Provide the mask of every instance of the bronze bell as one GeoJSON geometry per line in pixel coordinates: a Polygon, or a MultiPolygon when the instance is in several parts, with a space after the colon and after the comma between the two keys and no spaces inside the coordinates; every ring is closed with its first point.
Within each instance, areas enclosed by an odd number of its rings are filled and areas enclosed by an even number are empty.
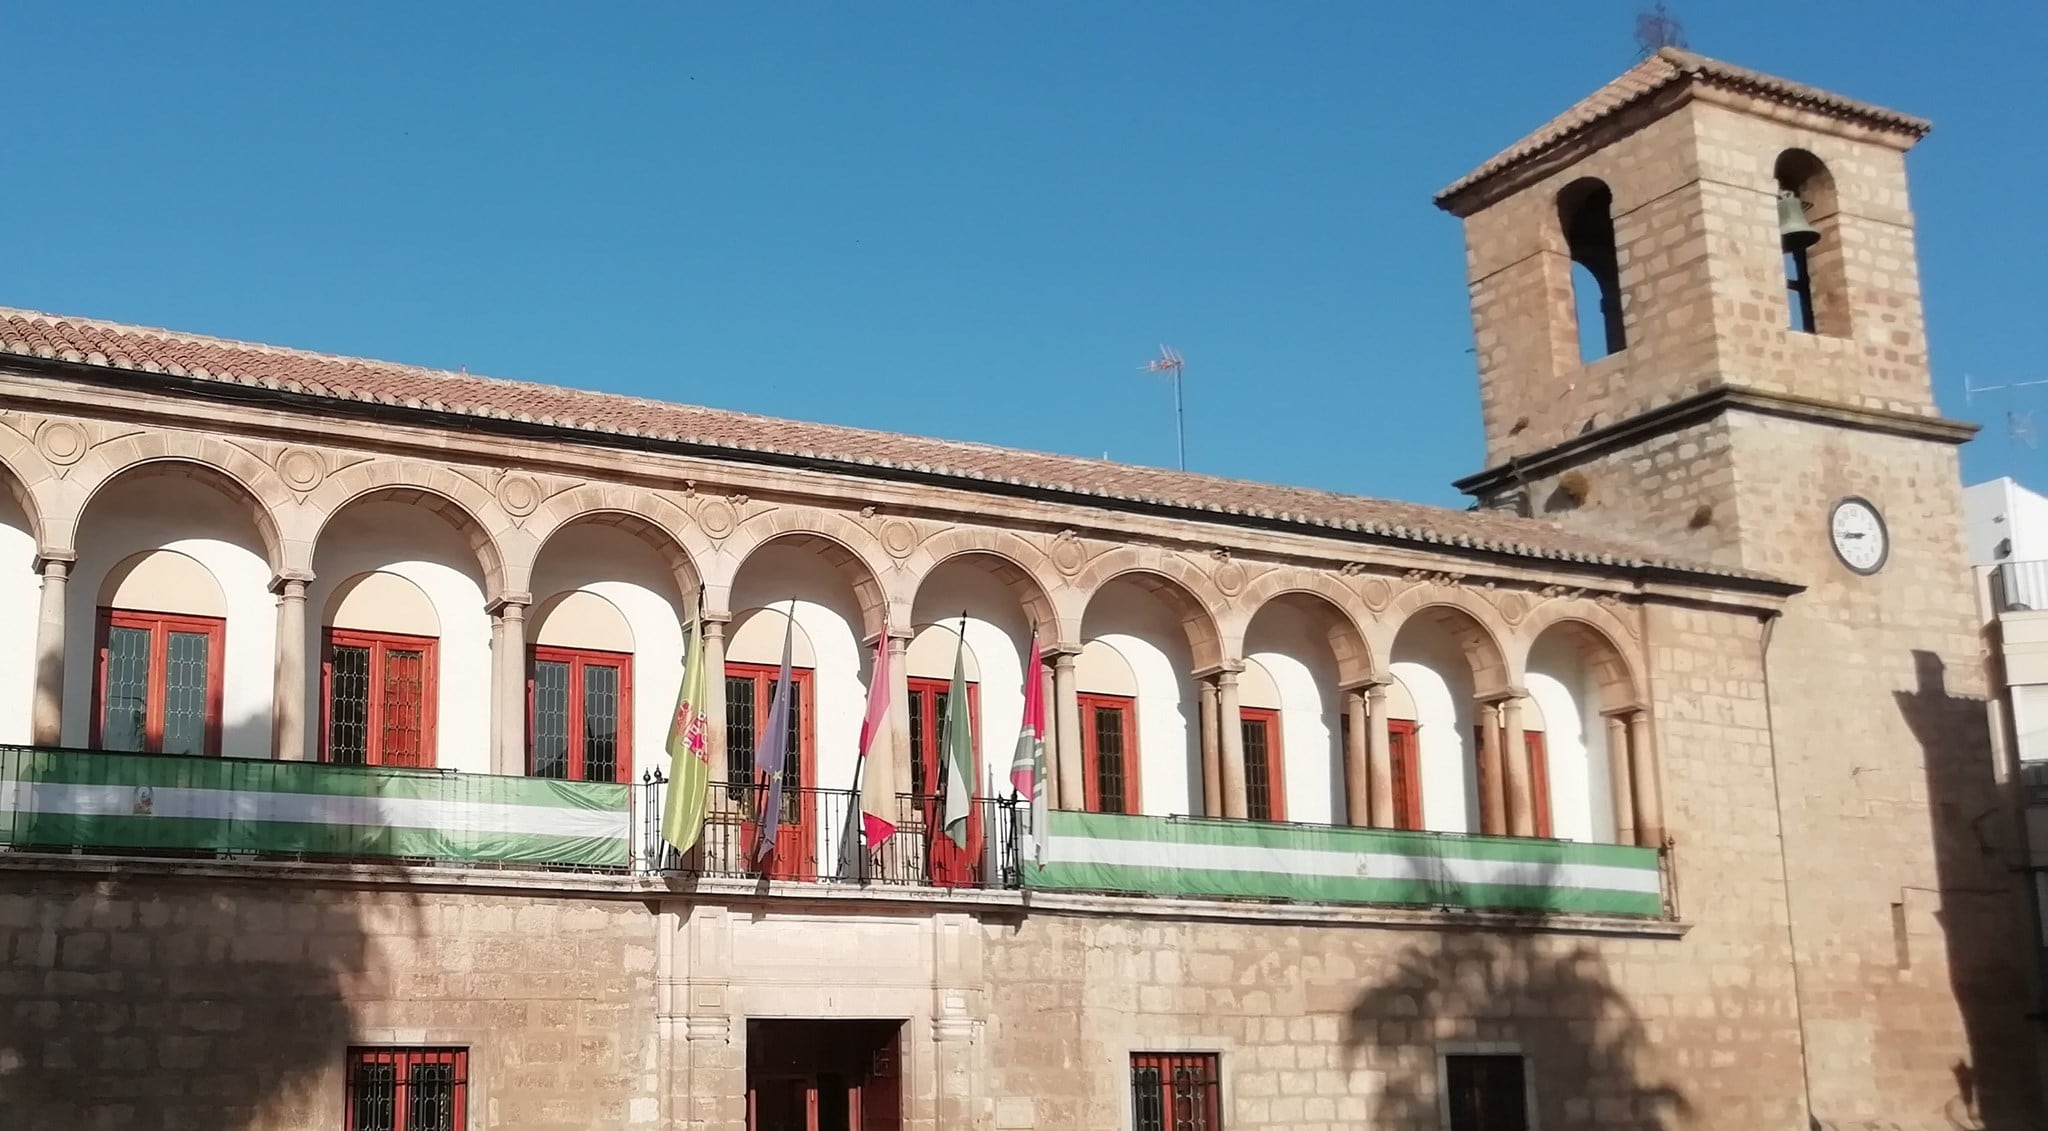
{"type": "Polygon", "coordinates": [[[1794,191],[1782,189],[1778,196],[1780,232],[1782,248],[1787,252],[1799,251],[1811,247],[1819,241],[1821,233],[1810,225],[1803,205],[1794,191]]]}

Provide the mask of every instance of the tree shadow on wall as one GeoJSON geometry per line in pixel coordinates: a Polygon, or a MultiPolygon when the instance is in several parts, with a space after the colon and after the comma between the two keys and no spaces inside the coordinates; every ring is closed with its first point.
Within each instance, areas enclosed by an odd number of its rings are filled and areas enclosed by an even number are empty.
{"type": "MultiPolygon", "coordinates": [[[[2021,813],[2017,777],[2000,787],[1985,699],[1950,693],[1944,661],[1934,653],[1915,650],[1916,689],[1896,694],[1897,705],[1921,748],[1939,891],[1916,893],[1932,899],[1947,952],[1950,985],[1965,1026],[1968,1059],[1949,1066],[1957,1091],[1947,1105],[1947,1119],[1954,1128],[2031,1131],[2045,1125],[2033,1053],[2036,1037],[2026,1016],[2028,979],[2022,957],[2034,945],[2026,918],[2026,892],[2014,875],[2026,860],[2013,820],[2021,813]]],[[[1910,937],[1902,940],[1910,964],[1910,937]]]]}
{"type": "Polygon", "coordinates": [[[1446,1125],[1440,1111],[1438,1052],[1483,1051],[1487,1045],[1512,1045],[1525,1056],[1528,1077],[1545,1083],[1534,1091],[1539,1110],[1530,1114],[1528,1126],[1571,1127],[1593,1124],[1656,1131],[1679,1124],[1693,1109],[1683,1092],[1672,1083],[1653,1078],[1646,1027],[1607,976],[1607,959],[1587,945],[1545,935],[1457,932],[1430,935],[1408,947],[1350,1006],[1343,1037],[1351,1068],[1382,1072],[1385,1081],[1372,1113],[1372,1127],[1435,1128],[1446,1125]]]}
{"type": "Polygon", "coordinates": [[[338,1127],[343,1107],[344,1051],[356,1033],[351,1004],[380,966],[379,949],[405,949],[420,932],[417,899],[403,891],[362,892],[309,883],[140,875],[95,879],[75,873],[7,870],[0,876],[0,938],[12,937],[0,975],[0,1126],[27,1128],[199,1128],[246,1131],[262,1127],[338,1127]]]}

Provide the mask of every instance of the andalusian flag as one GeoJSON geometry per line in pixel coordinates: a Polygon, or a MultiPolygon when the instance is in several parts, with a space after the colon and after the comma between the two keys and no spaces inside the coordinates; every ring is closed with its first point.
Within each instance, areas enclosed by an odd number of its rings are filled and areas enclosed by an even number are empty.
{"type": "Polygon", "coordinates": [[[704,715],[707,677],[703,661],[702,606],[700,599],[699,614],[691,626],[685,673],[666,746],[672,762],[662,825],[663,837],[681,853],[688,854],[701,834],[709,797],[709,756],[704,715]]]}
{"type": "Polygon", "coordinates": [[[1044,737],[1045,731],[1042,660],[1038,641],[1034,631],[1024,671],[1024,688],[1025,704],[1020,732],[1011,768],[1011,782],[1015,794],[1029,804],[1026,827],[1031,837],[1035,863],[1043,864],[1047,830],[1047,761],[1044,737]]]}
{"type": "Polygon", "coordinates": [[[949,690],[941,745],[945,765],[942,824],[945,833],[959,848],[966,849],[969,836],[969,820],[976,778],[973,738],[964,668],[964,616],[959,648],[949,690]]]}

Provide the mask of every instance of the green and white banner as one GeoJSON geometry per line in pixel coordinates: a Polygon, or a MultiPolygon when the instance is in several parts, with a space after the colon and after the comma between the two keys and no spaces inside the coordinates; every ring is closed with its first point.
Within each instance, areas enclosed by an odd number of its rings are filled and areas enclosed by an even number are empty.
{"type": "Polygon", "coordinates": [[[1022,864],[1026,886],[1039,890],[1511,910],[1639,916],[1660,916],[1663,906],[1658,855],[1647,848],[1370,829],[1053,811],[1045,865],[1022,864]]]}
{"type": "Polygon", "coordinates": [[[0,842],[16,847],[216,851],[325,857],[403,857],[453,861],[625,868],[631,856],[628,785],[312,763],[11,748],[0,748],[0,842]]]}

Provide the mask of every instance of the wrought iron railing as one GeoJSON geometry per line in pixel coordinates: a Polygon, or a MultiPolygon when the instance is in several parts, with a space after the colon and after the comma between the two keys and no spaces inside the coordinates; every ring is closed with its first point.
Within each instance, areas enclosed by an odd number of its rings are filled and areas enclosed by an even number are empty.
{"type": "Polygon", "coordinates": [[[713,785],[699,841],[687,854],[679,854],[663,837],[661,823],[669,782],[656,770],[635,786],[642,832],[635,870],[724,879],[760,879],[858,885],[907,885],[987,889],[1017,888],[1022,884],[1018,864],[1021,805],[1008,798],[975,798],[957,838],[942,827],[942,810],[936,798],[897,794],[877,816],[894,828],[878,842],[870,844],[860,795],[851,789],[785,789],[772,845],[767,840],[768,787],[755,783],[713,785]]]}

